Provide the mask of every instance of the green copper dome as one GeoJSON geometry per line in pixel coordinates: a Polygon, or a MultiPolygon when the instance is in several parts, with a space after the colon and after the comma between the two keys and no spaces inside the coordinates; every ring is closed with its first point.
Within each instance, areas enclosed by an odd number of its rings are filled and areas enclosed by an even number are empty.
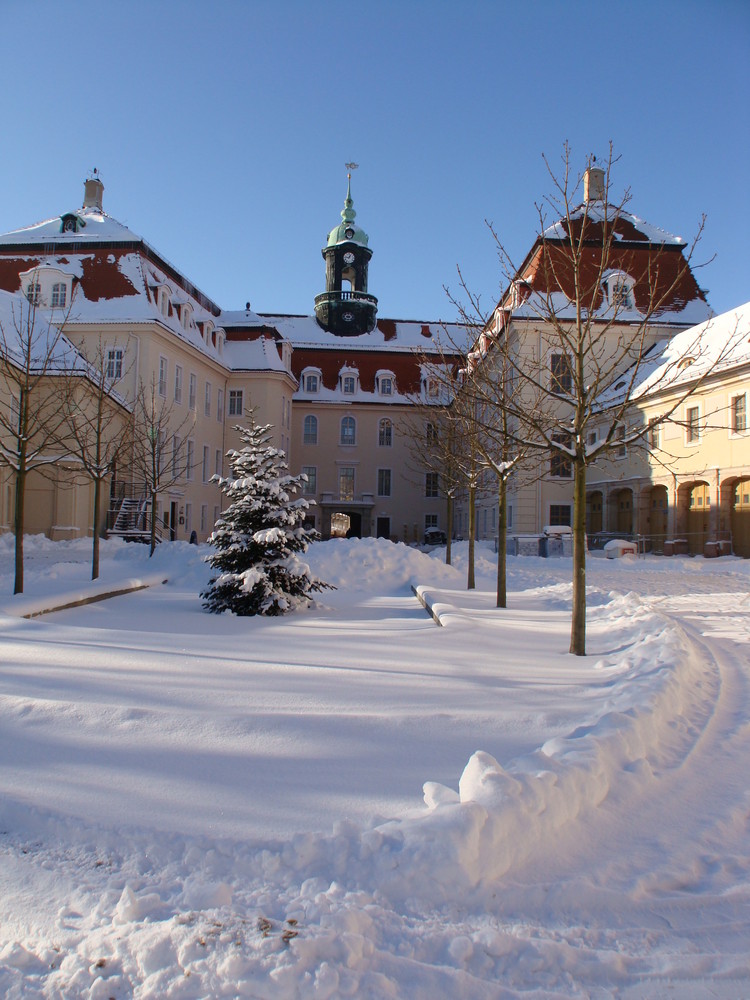
{"type": "Polygon", "coordinates": [[[327,240],[327,246],[331,247],[344,242],[352,242],[364,247],[368,246],[368,236],[354,221],[356,214],[351,196],[351,177],[349,173],[347,192],[344,207],[341,213],[343,222],[330,231],[327,240]]]}

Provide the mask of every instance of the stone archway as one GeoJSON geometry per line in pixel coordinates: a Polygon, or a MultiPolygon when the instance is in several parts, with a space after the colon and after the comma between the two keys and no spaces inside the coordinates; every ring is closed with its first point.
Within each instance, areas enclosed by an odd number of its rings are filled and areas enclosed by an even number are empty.
{"type": "Polygon", "coordinates": [[[734,487],[734,497],[731,510],[732,549],[734,554],[750,559],[750,477],[736,480],[734,487]]]}
{"type": "Polygon", "coordinates": [[[619,535],[626,536],[632,535],[634,530],[633,521],[633,492],[631,488],[624,487],[612,492],[609,497],[609,530],[619,535]]]}
{"type": "Polygon", "coordinates": [[[599,490],[594,490],[587,495],[586,512],[586,527],[587,535],[592,536],[601,533],[603,529],[603,493],[599,490]]]}
{"type": "Polygon", "coordinates": [[[710,485],[704,481],[694,481],[680,485],[678,490],[679,510],[679,532],[686,538],[688,552],[693,555],[703,554],[705,543],[710,537],[710,485]]]}
{"type": "Polygon", "coordinates": [[[663,552],[668,529],[668,515],[669,505],[668,488],[663,485],[655,485],[649,492],[648,530],[646,533],[649,538],[651,550],[655,552],[663,552]]]}

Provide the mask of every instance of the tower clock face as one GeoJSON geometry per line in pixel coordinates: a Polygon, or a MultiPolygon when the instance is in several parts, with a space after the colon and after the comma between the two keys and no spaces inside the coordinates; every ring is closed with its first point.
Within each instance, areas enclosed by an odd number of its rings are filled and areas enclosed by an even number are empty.
{"type": "Polygon", "coordinates": [[[354,315],[350,312],[345,312],[342,317],[344,321],[348,322],[352,322],[354,318],[354,315]]]}
{"type": "Polygon", "coordinates": [[[345,231],[345,235],[347,239],[351,239],[352,238],[354,234],[354,230],[348,227],[345,231]]]}
{"type": "Polygon", "coordinates": [[[343,255],[343,259],[346,264],[350,264],[354,263],[355,259],[355,254],[349,251],[343,255]]]}

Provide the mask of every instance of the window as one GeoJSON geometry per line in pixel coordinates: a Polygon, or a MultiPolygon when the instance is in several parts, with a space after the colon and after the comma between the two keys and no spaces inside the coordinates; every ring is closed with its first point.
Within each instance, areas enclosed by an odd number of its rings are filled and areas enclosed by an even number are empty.
{"type": "Polygon", "coordinates": [[[650,418],[649,423],[648,440],[649,446],[653,449],[658,449],[660,446],[660,429],[661,425],[658,418],[650,418]]]}
{"type": "Polygon", "coordinates": [[[187,442],[186,467],[186,475],[188,480],[193,480],[194,476],[195,456],[195,446],[193,440],[189,439],[187,442]]]}
{"type": "Polygon", "coordinates": [[[624,442],[626,432],[624,426],[617,426],[615,438],[618,443],[615,454],[618,459],[625,458],[627,455],[627,446],[624,442]]]}
{"type": "Polygon", "coordinates": [[[306,375],[304,379],[304,390],[309,393],[317,393],[319,388],[319,378],[317,374],[310,373],[306,375]]]}
{"type": "Polygon", "coordinates": [[[166,397],[167,389],[167,359],[163,357],[159,357],[159,376],[158,391],[160,396],[166,397]]]}
{"type": "Polygon", "coordinates": [[[353,446],[356,442],[356,422],[353,416],[346,416],[341,419],[340,444],[344,446],[353,446]]]}
{"type": "Polygon", "coordinates": [[[27,288],[26,295],[28,301],[31,305],[36,306],[40,304],[41,296],[41,285],[37,282],[30,282],[27,288]]]}
{"type": "Polygon", "coordinates": [[[425,531],[431,528],[439,528],[438,519],[438,515],[434,513],[431,514],[426,514],[424,522],[425,527],[425,531]]]}
{"type": "Polygon", "coordinates": [[[188,536],[191,532],[192,528],[192,503],[188,502],[185,506],[185,529],[188,536]]]}
{"type": "Polygon", "coordinates": [[[172,439],[172,457],[171,474],[175,476],[179,475],[180,449],[180,438],[175,434],[172,439]]]}
{"type": "Polygon", "coordinates": [[[317,493],[317,467],[313,466],[302,466],[302,474],[307,477],[307,483],[303,485],[303,492],[308,495],[317,493]]]}
{"type": "Polygon", "coordinates": [[[427,396],[431,398],[437,398],[439,395],[439,382],[435,379],[429,379],[426,383],[426,388],[427,396]]]}
{"type": "Polygon", "coordinates": [[[21,411],[20,396],[11,395],[10,412],[11,427],[15,433],[19,433],[21,430],[21,411]]]}
{"type": "Polygon", "coordinates": [[[195,374],[191,373],[189,379],[189,409],[196,410],[197,381],[197,378],[195,374]]]}
{"type": "Polygon", "coordinates": [[[205,417],[210,417],[211,413],[211,385],[208,381],[205,384],[204,411],[205,417]]]}
{"type": "Polygon", "coordinates": [[[210,452],[209,446],[205,445],[203,447],[202,472],[202,482],[207,483],[209,479],[209,474],[210,452]]]}
{"type": "Polygon", "coordinates": [[[342,379],[342,391],[346,394],[354,394],[356,390],[356,379],[354,375],[345,375],[342,379]]]}
{"type": "Polygon", "coordinates": [[[213,512],[213,524],[215,525],[219,518],[219,514],[220,510],[218,505],[214,505],[213,512]]]}
{"type": "Polygon", "coordinates": [[[242,416],[244,407],[243,396],[243,390],[239,389],[229,390],[229,416],[242,416]]]}
{"type": "Polygon", "coordinates": [[[174,397],[174,401],[179,404],[182,400],[183,368],[179,365],[175,365],[175,378],[174,397]]]}
{"type": "Polygon", "coordinates": [[[52,307],[63,307],[66,305],[67,295],[67,288],[65,283],[55,283],[52,288],[52,307]]]}
{"type": "MultiPolygon", "coordinates": [[[[572,473],[571,457],[565,452],[556,449],[552,451],[550,459],[550,476],[560,478],[570,478],[572,473]]],[[[568,435],[558,433],[553,435],[553,441],[568,446],[570,445],[570,439],[568,435]]]]}
{"type": "Polygon", "coordinates": [[[339,467],[339,490],[340,500],[350,501],[354,500],[355,471],[354,467],[339,467]]]}
{"type": "Polygon", "coordinates": [[[742,394],[732,398],[731,405],[731,428],[733,433],[741,433],[747,430],[746,395],[742,394]]]}
{"type": "Polygon", "coordinates": [[[571,509],[570,505],[564,505],[552,504],[550,507],[550,513],[549,524],[552,526],[571,526],[571,509]]]}
{"type": "Polygon", "coordinates": [[[425,476],[425,497],[430,498],[438,497],[439,493],[439,474],[435,472],[428,472],[425,476]]]}
{"type": "Polygon", "coordinates": [[[207,529],[208,513],[208,508],[206,504],[202,504],[200,510],[200,530],[201,534],[205,533],[207,529]]]}
{"type": "Polygon", "coordinates": [[[392,424],[391,420],[387,418],[382,418],[379,423],[378,442],[379,446],[386,447],[392,447],[392,424]]]}
{"type": "Polygon", "coordinates": [[[167,292],[164,288],[160,292],[160,311],[164,317],[168,317],[169,313],[169,297],[167,292]]]}
{"type": "Polygon", "coordinates": [[[380,379],[380,394],[384,396],[391,396],[393,392],[393,379],[389,376],[382,376],[380,379]]]}
{"type": "Polygon", "coordinates": [[[123,349],[110,349],[107,353],[107,358],[106,377],[110,380],[118,379],[122,377],[123,349]]]}
{"type": "Polygon", "coordinates": [[[380,497],[391,497],[391,469],[378,469],[377,476],[377,495],[380,497]]]}
{"type": "Polygon", "coordinates": [[[222,454],[220,449],[216,449],[215,452],[215,470],[214,468],[215,475],[220,476],[222,473],[222,454]]]}
{"type": "Polygon", "coordinates": [[[428,445],[436,445],[438,441],[438,433],[437,429],[435,425],[431,423],[427,423],[426,428],[426,440],[428,445]]]}
{"type": "Polygon", "coordinates": [[[223,389],[219,388],[217,391],[217,421],[221,422],[223,418],[224,410],[224,396],[223,389]]]}
{"type": "Polygon", "coordinates": [[[318,440],[318,421],[316,416],[309,415],[304,418],[303,431],[303,444],[310,445],[316,445],[318,440]]]}
{"type": "Polygon", "coordinates": [[[572,370],[570,358],[564,354],[551,354],[550,363],[551,380],[550,385],[552,392],[566,394],[570,394],[572,390],[572,370]]]}
{"type": "Polygon", "coordinates": [[[696,405],[695,407],[689,407],[686,412],[686,443],[697,443],[700,439],[700,424],[699,426],[700,410],[696,405]]]}

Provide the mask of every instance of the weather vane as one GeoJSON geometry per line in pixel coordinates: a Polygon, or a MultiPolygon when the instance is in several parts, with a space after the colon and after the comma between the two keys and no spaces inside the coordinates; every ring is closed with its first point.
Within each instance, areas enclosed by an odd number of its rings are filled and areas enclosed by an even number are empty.
{"type": "Polygon", "coordinates": [[[358,168],[358,164],[353,162],[345,163],[348,173],[348,177],[351,177],[351,171],[358,168]]]}

